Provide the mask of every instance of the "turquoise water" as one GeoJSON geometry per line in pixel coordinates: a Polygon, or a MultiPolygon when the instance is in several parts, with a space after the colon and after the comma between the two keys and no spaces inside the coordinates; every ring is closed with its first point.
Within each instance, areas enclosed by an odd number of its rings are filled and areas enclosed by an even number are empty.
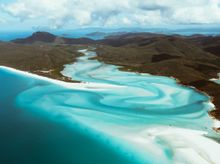
{"type": "Polygon", "coordinates": [[[118,67],[101,63],[96,60],[88,60],[96,55],[95,51],[81,50],[85,55],[79,58],[75,64],[66,65],[62,73],[67,76],[84,82],[79,84],[73,84],[51,80],[4,67],[0,67],[0,117],[1,134],[0,141],[1,148],[0,157],[1,163],[49,163],[100,164],[106,163],[113,164],[129,163],[133,164],[158,163],[219,163],[218,152],[220,152],[220,147],[219,143],[211,139],[212,137],[219,138],[219,135],[212,130],[213,120],[208,116],[208,112],[212,106],[207,96],[194,91],[193,89],[179,85],[171,78],[119,71],[118,67]]]}
{"type": "Polygon", "coordinates": [[[220,84],[220,79],[220,73],[218,73],[218,77],[219,77],[218,79],[211,79],[211,81],[216,82],[214,83],[220,84]]]}

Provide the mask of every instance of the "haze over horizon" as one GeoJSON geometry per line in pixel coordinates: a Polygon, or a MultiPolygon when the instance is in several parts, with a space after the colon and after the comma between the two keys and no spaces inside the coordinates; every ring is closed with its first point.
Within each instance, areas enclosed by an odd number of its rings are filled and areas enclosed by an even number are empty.
{"type": "Polygon", "coordinates": [[[194,27],[205,28],[209,28],[217,27],[220,23],[220,0],[193,0],[195,1],[187,0],[183,1],[169,0],[160,1],[156,0],[143,1],[139,0],[134,1],[132,0],[122,0],[118,1],[114,0],[94,0],[92,1],[82,0],[10,0],[2,0],[0,3],[0,31],[10,30],[10,31],[33,30],[61,30],[83,28],[99,27],[110,28],[120,28],[124,27],[129,28],[133,28],[137,27],[142,28],[169,28],[173,29],[180,28],[185,28],[185,29],[194,27]]]}
{"type": "Polygon", "coordinates": [[[0,163],[7,164],[91,164],[171,164],[175,163],[194,164],[220,164],[220,25],[220,0],[89,0],[0,0],[0,124],[1,128],[0,143],[0,163]]]}

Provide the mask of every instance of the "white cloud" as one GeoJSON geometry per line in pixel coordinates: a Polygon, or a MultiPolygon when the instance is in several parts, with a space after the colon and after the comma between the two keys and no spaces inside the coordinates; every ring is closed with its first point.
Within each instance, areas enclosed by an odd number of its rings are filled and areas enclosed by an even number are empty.
{"type": "Polygon", "coordinates": [[[1,9],[9,14],[13,17],[19,18],[21,20],[32,20],[45,19],[51,27],[58,28],[70,24],[77,26],[146,26],[153,25],[176,24],[203,24],[220,23],[220,0],[177,0],[150,0],[146,1],[140,0],[69,0],[18,0],[14,2],[6,4],[1,4],[1,9]]]}

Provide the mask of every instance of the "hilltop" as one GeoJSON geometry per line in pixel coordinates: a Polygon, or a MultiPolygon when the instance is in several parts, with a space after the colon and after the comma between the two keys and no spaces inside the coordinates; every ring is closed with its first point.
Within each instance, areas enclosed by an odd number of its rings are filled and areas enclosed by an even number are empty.
{"type": "Polygon", "coordinates": [[[35,32],[30,36],[26,38],[21,38],[13,40],[11,42],[19,44],[28,44],[41,43],[58,44],[91,44],[95,43],[95,41],[91,39],[87,38],[72,38],[60,37],[47,32],[35,32]]]}
{"type": "MultiPolygon", "coordinates": [[[[122,70],[146,73],[150,73],[155,75],[170,76],[177,78],[183,84],[196,87],[196,88],[205,92],[214,98],[214,102],[217,108],[220,109],[220,85],[213,83],[208,79],[215,78],[220,71],[220,36],[209,36],[197,34],[190,36],[174,35],[170,35],[150,33],[121,33],[109,35],[101,40],[94,40],[87,38],[70,38],[60,37],[50,33],[44,32],[37,32],[26,38],[15,39],[8,43],[0,42],[0,64],[28,71],[58,79],[67,81],[70,80],[61,75],[60,72],[65,64],[74,62],[77,57],[81,55],[76,50],[90,46],[96,47],[97,55],[97,59],[106,63],[112,64],[120,66],[122,70]]],[[[220,119],[220,110],[213,113],[216,117],[220,119]]]]}

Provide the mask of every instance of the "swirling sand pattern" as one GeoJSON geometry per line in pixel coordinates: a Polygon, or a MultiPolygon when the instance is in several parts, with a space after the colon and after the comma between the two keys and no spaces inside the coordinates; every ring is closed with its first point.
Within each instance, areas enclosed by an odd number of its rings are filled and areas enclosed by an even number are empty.
{"type": "MultiPolygon", "coordinates": [[[[134,164],[157,163],[220,163],[220,158],[217,156],[220,151],[220,144],[210,138],[220,138],[212,129],[213,120],[208,116],[208,112],[213,106],[209,101],[209,97],[199,93],[192,89],[177,84],[175,80],[167,77],[163,77],[127,72],[122,72],[115,66],[102,63],[95,60],[88,59],[97,55],[94,51],[82,50],[85,55],[79,58],[76,63],[64,66],[63,75],[85,82],[80,84],[70,84],[63,82],[41,78],[3,67],[0,69],[1,87],[0,99],[5,101],[0,101],[2,108],[12,108],[7,104],[12,104],[14,109],[18,110],[21,112],[33,114],[53,123],[62,125],[70,130],[64,138],[73,144],[68,147],[69,154],[59,154],[50,150],[55,157],[46,159],[55,163],[64,160],[68,161],[62,163],[92,163],[96,164],[101,163],[136,163],[134,164]]],[[[42,140],[50,138],[51,129],[45,132],[42,140]]],[[[69,145],[62,140],[54,140],[54,144],[69,145]]],[[[60,147],[65,151],[66,147],[60,147]]]]}

